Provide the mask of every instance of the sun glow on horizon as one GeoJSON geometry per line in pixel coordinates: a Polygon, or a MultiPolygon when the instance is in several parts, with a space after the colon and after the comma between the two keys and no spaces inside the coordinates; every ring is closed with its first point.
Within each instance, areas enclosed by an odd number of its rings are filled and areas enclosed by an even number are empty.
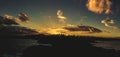
{"type": "Polygon", "coordinates": [[[83,31],[76,31],[72,32],[61,28],[47,28],[42,31],[40,30],[39,32],[44,34],[51,35],[60,35],[73,36],[89,36],[102,37],[120,37],[120,35],[119,35],[116,33],[117,34],[113,33],[104,32],[98,33],[91,33],[83,31]]]}
{"type": "MultiPolygon", "coordinates": [[[[51,26],[53,27],[48,26],[50,27],[43,27],[36,23],[32,22],[27,22],[30,24],[24,24],[24,23],[20,25],[24,25],[22,26],[28,27],[35,30],[41,34],[54,35],[59,35],[60,34],[68,36],[74,35],[75,36],[89,36],[102,37],[120,37],[119,34],[115,33],[109,32],[104,31],[100,33],[91,33],[88,31],[70,31],[62,28],[65,26],[61,25],[60,27],[60,23],[58,27],[56,23],[54,26],[56,27],[51,26]]],[[[74,26],[70,26],[70,25],[67,27],[75,27],[75,24],[74,26]]],[[[55,23],[55,22],[54,21],[54,23],[55,23]]]]}

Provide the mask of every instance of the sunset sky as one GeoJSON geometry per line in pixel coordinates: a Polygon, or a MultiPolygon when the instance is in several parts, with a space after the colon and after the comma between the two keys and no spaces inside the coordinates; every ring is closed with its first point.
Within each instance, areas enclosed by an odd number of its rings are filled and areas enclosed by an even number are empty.
{"type": "Polygon", "coordinates": [[[113,36],[119,36],[120,32],[120,13],[119,15],[120,9],[120,3],[119,5],[120,1],[118,0],[99,0],[101,1],[93,0],[89,1],[91,0],[1,0],[0,3],[0,15],[3,16],[5,14],[11,15],[15,17],[19,14],[17,13],[23,12],[27,14],[30,18],[31,21],[27,23],[21,23],[22,26],[25,26],[40,30],[40,29],[53,28],[59,27],[62,26],[63,23],[61,22],[59,22],[59,17],[58,19],[57,13],[60,9],[61,12],[63,12],[63,17],[65,17],[65,23],[75,25],[80,25],[81,22],[84,25],[95,27],[102,30],[103,31],[107,31],[111,33],[106,33],[100,34],[100,36],[104,35],[113,36]],[[101,9],[101,8],[98,10],[97,11],[97,7],[98,9],[99,7],[93,6],[91,6],[92,7],[94,7],[94,9],[90,9],[90,7],[89,2],[93,3],[90,1],[94,1],[97,2],[100,7],[105,6],[101,9]],[[107,18],[113,20],[107,21],[105,21],[107,18]],[[102,24],[101,21],[104,20],[104,22],[102,24]],[[100,5],[102,4],[102,1],[104,5],[100,5]],[[100,9],[102,10],[100,12],[100,9]],[[105,13],[108,12],[110,13],[105,13]],[[113,21],[115,22],[112,22],[113,21]],[[113,28],[114,27],[116,28],[113,28]]]}

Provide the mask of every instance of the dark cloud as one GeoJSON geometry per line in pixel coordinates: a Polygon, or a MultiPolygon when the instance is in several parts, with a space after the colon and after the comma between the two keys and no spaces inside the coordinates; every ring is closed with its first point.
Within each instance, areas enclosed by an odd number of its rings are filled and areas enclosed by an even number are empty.
{"type": "Polygon", "coordinates": [[[78,26],[74,27],[66,27],[62,28],[70,31],[79,31],[92,33],[96,33],[103,32],[101,30],[93,27],[87,26],[78,26]]]}
{"type": "Polygon", "coordinates": [[[0,16],[0,24],[9,25],[19,25],[21,21],[22,22],[26,22],[30,21],[29,17],[24,13],[19,13],[18,16],[18,18],[16,18],[12,16],[5,14],[4,16],[0,16]]]}
{"type": "Polygon", "coordinates": [[[29,20],[27,15],[23,13],[20,13],[19,16],[19,18],[16,18],[12,16],[5,14],[7,15],[1,16],[0,17],[0,36],[3,35],[29,35],[38,34],[40,33],[35,30],[26,28],[27,27],[23,27],[21,26],[20,25],[21,22],[27,22],[29,20]],[[19,25],[19,26],[16,26],[17,25],[19,25]],[[14,27],[13,25],[14,25],[15,25],[14,27]]]}
{"type": "Polygon", "coordinates": [[[0,25],[0,35],[30,35],[37,34],[39,33],[35,30],[24,27],[20,26],[6,26],[0,25]]]}
{"type": "Polygon", "coordinates": [[[18,14],[18,19],[22,21],[22,22],[26,22],[30,21],[29,17],[24,13],[23,14],[22,12],[18,14]]]}

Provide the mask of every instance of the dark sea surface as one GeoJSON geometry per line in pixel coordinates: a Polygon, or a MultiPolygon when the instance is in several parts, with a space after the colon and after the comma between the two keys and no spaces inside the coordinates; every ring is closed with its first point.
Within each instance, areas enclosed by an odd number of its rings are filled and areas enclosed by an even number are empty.
{"type": "Polygon", "coordinates": [[[20,54],[21,56],[22,51],[27,48],[35,45],[38,45],[37,40],[29,39],[1,39],[0,42],[0,47],[3,51],[4,53],[4,57],[19,57],[20,54]]]}
{"type": "Polygon", "coordinates": [[[120,41],[118,40],[115,40],[111,41],[95,41],[98,43],[93,43],[93,45],[97,47],[101,47],[107,49],[111,49],[120,50],[120,41]]]}
{"type": "MultiPolygon", "coordinates": [[[[4,57],[20,57],[21,54],[23,50],[24,50],[29,47],[37,45],[47,45],[45,46],[49,45],[47,46],[52,46],[52,44],[40,44],[38,43],[38,39],[1,39],[0,42],[0,47],[2,50],[3,52],[4,50],[4,57]]],[[[107,41],[108,40],[102,41],[96,40],[95,43],[90,43],[94,45],[93,46],[97,47],[101,47],[107,49],[111,49],[120,50],[120,41],[119,40],[107,41]]]]}

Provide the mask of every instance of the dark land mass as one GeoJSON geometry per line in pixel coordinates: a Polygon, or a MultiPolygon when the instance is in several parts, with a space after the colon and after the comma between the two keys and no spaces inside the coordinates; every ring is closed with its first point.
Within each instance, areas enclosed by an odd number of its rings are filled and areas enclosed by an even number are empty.
{"type": "Polygon", "coordinates": [[[31,46],[26,48],[23,50],[22,51],[20,57],[60,57],[58,56],[63,57],[67,56],[71,57],[69,56],[74,57],[78,57],[76,56],[81,57],[120,57],[120,52],[119,50],[117,51],[113,49],[105,49],[101,47],[97,47],[93,46],[94,45],[90,43],[95,43],[95,40],[105,41],[109,41],[116,40],[120,41],[120,39],[118,38],[107,38],[99,37],[83,36],[73,36],[57,35],[47,35],[39,34],[41,35],[36,35],[20,36],[1,36],[0,45],[1,45],[0,50],[1,50],[0,53],[1,57],[3,57],[3,54],[15,54],[16,50],[15,49],[11,49],[10,46],[17,44],[12,42],[11,45],[9,42],[5,42],[9,45],[7,46],[8,45],[3,45],[6,43],[2,40],[18,39],[28,39],[39,40],[37,41],[38,45],[31,46]],[[44,44],[52,44],[50,45],[42,45],[44,44]]]}

